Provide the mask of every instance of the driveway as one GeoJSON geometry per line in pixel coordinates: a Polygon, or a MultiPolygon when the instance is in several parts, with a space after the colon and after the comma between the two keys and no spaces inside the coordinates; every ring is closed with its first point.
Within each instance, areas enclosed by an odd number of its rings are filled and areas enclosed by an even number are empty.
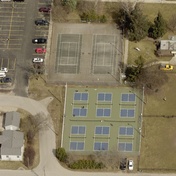
{"type": "Polygon", "coordinates": [[[133,176],[161,176],[159,175],[166,176],[171,175],[175,176],[176,174],[160,174],[132,173],[126,173],[114,172],[116,173],[110,172],[103,172],[105,173],[97,172],[85,172],[71,171],[64,168],[59,164],[55,157],[53,153],[53,151],[55,148],[55,135],[51,119],[47,110],[47,106],[53,99],[51,96],[40,101],[36,101],[32,99],[28,98],[15,96],[11,95],[0,95],[0,109],[9,107],[12,108],[20,108],[25,110],[29,112],[34,115],[42,112],[44,115],[49,117],[48,130],[44,130],[40,131],[39,135],[40,139],[40,162],[38,166],[33,170],[2,170],[0,171],[0,175],[5,176],[59,176],[71,176],[69,175],[76,176],[124,176],[128,175],[133,176]]]}

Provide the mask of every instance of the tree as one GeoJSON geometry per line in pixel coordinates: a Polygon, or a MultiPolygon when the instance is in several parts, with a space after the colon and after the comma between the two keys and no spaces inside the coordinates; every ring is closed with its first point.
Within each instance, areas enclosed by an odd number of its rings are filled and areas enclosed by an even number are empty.
{"type": "Polygon", "coordinates": [[[144,58],[141,56],[140,56],[135,60],[135,64],[137,65],[128,67],[127,68],[125,72],[126,76],[126,80],[131,82],[135,82],[136,80],[140,74],[144,64],[144,58]]]}
{"type": "Polygon", "coordinates": [[[62,3],[64,7],[65,5],[68,9],[70,11],[68,12],[73,11],[76,9],[77,4],[77,0],[63,0],[62,3]]]}
{"type": "Polygon", "coordinates": [[[149,37],[151,37],[155,39],[156,39],[163,36],[167,31],[167,27],[166,22],[163,17],[161,13],[159,11],[158,14],[156,18],[154,20],[154,24],[151,25],[148,32],[149,37]]]}
{"type": "Polygon", "coordinates": [[[57,157],[59,161],[64,162],[66,162],[67,158],[68,157],[66,152],[64,148],[60,148],[60,146],[56,151],[56,157],[57,157]]]}
{"type": "Polygon", "coordinates": [[[143,68],[138,76],[135,81],[135,84],[137,88],[142,88],[140,87],[145,86],[145,92],[148,94],[150,94],[158,91],[162,86],[163,85],[168,82],[168,78],[167,74],[163,71],[159,70],[156,66],[153,66],[149,67],[143,68]]]}
{"type": "Polygon", "coordinates": [[[118,12],[116,17],[116,21],[125,36],[128,37],[129,40],[134,41],[139,41],[147,36],[149,27],[149,23],[145,16],[143,14],[138,4],[137,3],[134,7],[130,6],[128,6],[128,8],[121,7],[118,12]]]}

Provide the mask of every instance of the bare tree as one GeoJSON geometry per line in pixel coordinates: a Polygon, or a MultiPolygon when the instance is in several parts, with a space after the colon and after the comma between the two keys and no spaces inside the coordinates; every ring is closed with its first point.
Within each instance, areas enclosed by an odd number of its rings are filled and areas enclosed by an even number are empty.
{"type": "Polygon", "coordinates": [[[144,68],[142,69],[140,75],[139,73],[138,77],[135,82],[137,87],[140,88],[143,86],[145,86],[145,93],[150,94],[158,91],[162,86],[163,85],[168,82],[168,78],[167,74],[163,71],[162,71],[155,67],[157,66],[152,66],[154,67],[150,67],[144,68]]]}
{"type": "Polygon", "coordinates": [[[41,129],[45,128],[47,126],[48,122],[48,117],[45,116],[44,113],[40,112],[42,113],[39,113],[34,116],[30,116],[31,126],[32,124],[33,128],[35,131],[39,131],[41,129]]]}
{"type": "Polygon", "coordinates": [[[27,138],[29,143],[32,143],[32,140],[36,134],[37,134],[39,130],[46,129],[46,128],[48,125],[48,119],[43,113],[39,113],[34,116],[30,115],[26,118],[28,118],[28,123],[29,121],[28,125],[27,134],[27,138]]]}

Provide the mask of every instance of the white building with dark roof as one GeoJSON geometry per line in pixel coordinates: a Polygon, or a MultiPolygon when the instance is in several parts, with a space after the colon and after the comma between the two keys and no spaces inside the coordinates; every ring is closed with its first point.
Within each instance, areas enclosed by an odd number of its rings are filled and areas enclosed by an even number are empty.
{"type": "Polygon", "coordinates": [[[1,144],[0,152],[1,160],[6,161],[21,161],[23,160],[24,144],[24,136],[23,132],[16,131],[10,130],[5,130],[2,133],[1,137],[0,135],[0,146],[1,144]]]}
{"type": "Polygon", "coordinates": [[[9,112],[5,113],[5,115],[4,126],[5,130],[19,130],[20,120],[20,113],[13,111],[11,112],[9,112]]]}

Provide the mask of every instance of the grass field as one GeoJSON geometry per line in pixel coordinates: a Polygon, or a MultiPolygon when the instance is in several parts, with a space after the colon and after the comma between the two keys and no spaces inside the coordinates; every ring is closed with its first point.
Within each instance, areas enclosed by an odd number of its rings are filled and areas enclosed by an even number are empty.
{"type": "Polygon", "coordinates": [[[175,106],[176,102],[175,96],[176,98],[176,74],[169,74],[169,81],[167,85],[163,85],[158,92],[151,96],[146,96],[145,98],[147,103],[144,107],[143,130],[144,138],[142,138],[142,142],[140,159],[139,168],[144,169],[175,169],[176,172],[176,138],[175,131],[176,121],[176,110],[175,106]],[[162,115],[169,116],[175,116],[174,118],[170,118],[156,117],[159,116],[164,116],[162,115]],[[166,97],[166,101],[162,100],[166,97]],[[144,117],[150,115],[152,117],[144,117]]]}
{"type": "MultiPolygon", "coordinates": [[[[171,59],[171,57],[156,57],[154,53],[154,52],[156,49],[154,42],[154,40],[147,38],[145,38],[145,39],[135,43],[136,42],[129,42],[129,46],[128,61],[129,64],[133,64],[135,59],[140,55],[145,59],[146,63],[158,60],[162,60],[167,61],[171,59]],[[135,50],[135,46],[136,47],[140,48],[141,51],[139,51],[135,50]]],[[[165,20],[168,22],[171,17],[175,14],[176,4],[152,4],[154,3],[150,4],[146,3],[145,4],[141,4],[140,6],[142,10],[144,15],[146,15],[148,20],[152,22],[153,22],[159,11],[161,12],[165,20]]],[[[169,39],[171,36],[176,35],[176,33],[174,33],[170,31],[169,31],[161,38],[164,39],[169,39]]]]}

